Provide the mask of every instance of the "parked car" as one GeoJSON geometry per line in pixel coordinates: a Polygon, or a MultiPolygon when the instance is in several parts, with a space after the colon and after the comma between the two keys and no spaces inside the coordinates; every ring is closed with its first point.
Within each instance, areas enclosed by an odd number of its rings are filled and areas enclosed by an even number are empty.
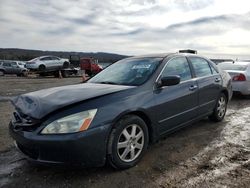
{"type": "Polygon", "coordinates": [[[218,65],[221,69],[227,71],[232,78],[232,87],[234,92],[238,92],[243,95],[249,95],[250,97],[250,62],[246,61],[241,61],[243,62],[225,62],[218,65]]]}
{"type": "Polygon", "coordinates": [[[0,76],[4,76],[6,74],[16,74],[18,76],[25,76],[27,73],[28,69],[24,68],[20,62],[16,61],[1,61],[0,64],[0,76]]]}
{"type": "Polygon", "coordinates": [[[85,83],[42,90],[22,95],[13,99],[12,102],[16,110],[10,123],[10,133],[16,142],[17,147],[32,161],[46,163],[72,163],[87,166],[103,166],[106,161],[115,168],[123,169],[135,166],[141,159],[145,153],[149,144],[155,142],[163,136],[188,125],[201,119],[207,117],[216,122],[222,121],[225,115],[228,102],[232,96],[230,76],[226,72],[218,70],[215,64],[206,58],[192,54],[175,53],[171,54],[140,56],[125,59],[111,65],[85,83]]]}
{"type": "Polygon", "coordinates": [[[58,70],[62,68],[68,68],[70,64],[68,59],[66,59],[54,56],[42,56],[31,60],[26,63],[26,68],[27,68],[34,71],[45,71],[58,70]]]}

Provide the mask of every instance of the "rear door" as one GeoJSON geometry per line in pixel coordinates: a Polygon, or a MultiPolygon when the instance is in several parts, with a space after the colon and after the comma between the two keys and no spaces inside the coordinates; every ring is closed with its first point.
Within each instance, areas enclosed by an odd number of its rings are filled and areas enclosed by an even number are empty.
{"type": "Polygon", "coordinates": [[[203,115],[211,113],[215,107],[216,102],[219,96],[221,90],[222,80],[220,75],[219,74],[206,59],[199,57],[193,56],[188,57],[188,58],[191,63],[192,66],[196,77],[197,77],[197,81],[199,89],[199,106],[198,113],[199,115],[203,115]]]}
{"type": "Polygon", "coordinates": [[[14,74],[20,74],[21,73],[21,69],[19,67],[17,62],[11,62],[12,72],[14,74]]]}
{"type": "Polygon", "coordinates": [[[55,56],[51,57],[53,66],[54,68],[58,68],[62,67],[62,63],[58,57],[53,57],[55,56]]]}
{"type": "Polygon", "coordinates": [[[187,57],[176,57],[170,60],[167,63],[161,74],[159,78],[161,77],[177,75],[181,76],[181,81],[178,85],[170,86],[163,87],[154,91],[154,95],[156,103],[156,114],[159,126],[160,133],[163,133],[182,125],[193,119],[197,116],[198,100],[198,87],[196,81],[193,77],[191,71],[190,66],[186,58],[187,57]]]}
{"type": "Polygon", "coordinates": [[[52,57],[47,56],[49,57],[44,57],[39,60],[43,63],[41,64],[43,64],[47,67],[45,68],[50,70],[53,69],[53,62],[51,58],[52,57]]]}

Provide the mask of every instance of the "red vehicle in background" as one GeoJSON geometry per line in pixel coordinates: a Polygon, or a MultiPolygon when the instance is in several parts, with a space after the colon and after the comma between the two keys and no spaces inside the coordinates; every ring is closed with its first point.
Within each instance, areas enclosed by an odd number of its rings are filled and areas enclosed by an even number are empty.
{"type": "Polygon", "coordinates": [[[80,66],[81,70],[85,70],[85,73],[89,75],[90,76],[98,73],[104,69],[98,64],[98,60],[93,59],[95,58],[89,57],[91,58],[83,57],[85,58],[80,58],[80,66]]]}

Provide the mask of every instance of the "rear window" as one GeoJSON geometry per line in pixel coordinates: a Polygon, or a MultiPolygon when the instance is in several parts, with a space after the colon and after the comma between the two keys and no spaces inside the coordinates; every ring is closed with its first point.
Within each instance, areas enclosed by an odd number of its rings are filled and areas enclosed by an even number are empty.
{"type": "Polygon", "coordinates": [[[221,64],[216,65],[221,68],[223,70],[232,70],[245,71],[247,69],[247,65],[241,65],[225,63],[221,63],[221,64]]]}
{"type": "Polygon", "coordinates": [[[210,66],[206,60],[202,58],[198,57],[189,57],[190,60],[192,64],[195,71],[196,76],[199,77],[209,76],[213,74],[212,73],[210,66]]]}

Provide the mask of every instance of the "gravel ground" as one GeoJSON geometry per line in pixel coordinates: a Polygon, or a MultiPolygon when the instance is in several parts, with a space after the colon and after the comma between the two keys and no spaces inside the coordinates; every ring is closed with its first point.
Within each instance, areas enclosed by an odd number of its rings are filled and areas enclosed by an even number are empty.
{"type": "Polygon", "coordinates": [[[241,97],[234,97],[229,105],[227,114],[224,121],[219,123],[213,123],[206,119],[170,135],[151,146],[141,162],[135,167],[127,170],[117,171],[109,167],[82,169],[64,167],[36,166],[26,161],[20,153],[14,148],[12,139],[9,137],[7,127],[13,109],[8,99],[16,95],[45,88],[63,85],[79,83],[81,78],[56,79],[52,78],[39,79],[31,78],[27,78],[5,77],[0,79],[0,183],[0,187],[107,187],[212,187],[249,187],[250,181],[250,101],[241,97]]]}

